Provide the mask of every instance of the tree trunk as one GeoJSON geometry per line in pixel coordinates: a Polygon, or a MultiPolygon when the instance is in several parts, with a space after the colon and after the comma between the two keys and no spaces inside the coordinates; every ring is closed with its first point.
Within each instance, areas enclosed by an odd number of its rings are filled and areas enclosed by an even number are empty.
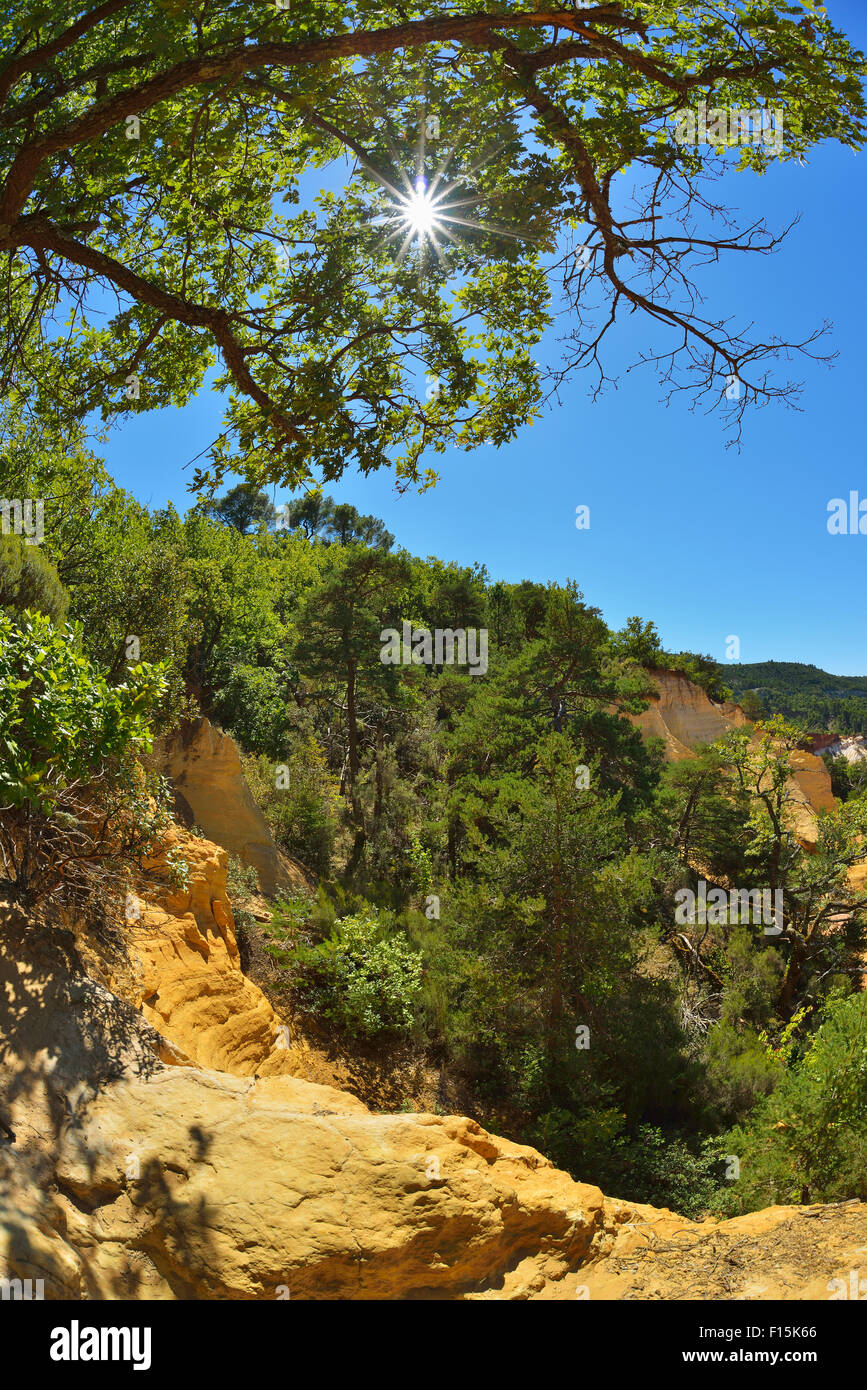
{"type": "Polygon", "coordinates": [[[357,679],[357,664],[355,658],[349,658],[347,669],[347,719],[348,741],[348,786],[353,822],[356,828],[355,840],[346,867],[346,877],[351,880],[356,872],[361,859],[367,838],[363,810],[357,790],[357,779],[360,766],[358,748],[357,708],[356,701],[357,679]]]}
{"type": "Polygon", "coordinates": [[[373,813],[374,821],[378,821],[382,816],[384,808],[384,787],[382,763],[383,745],[383,734],[381,722],[376,724],[376,754],[375,777],[375,796],[373,813]]]}
{"type": "Polygon", "coordinates": [[[347,670],[347,708],[348,754],[349,763],[348,772],[348,781],[350,792],[354,800],[354,790],[359,768],[356,696],[357,666],[354,658],[349,658],[347,670]]]}

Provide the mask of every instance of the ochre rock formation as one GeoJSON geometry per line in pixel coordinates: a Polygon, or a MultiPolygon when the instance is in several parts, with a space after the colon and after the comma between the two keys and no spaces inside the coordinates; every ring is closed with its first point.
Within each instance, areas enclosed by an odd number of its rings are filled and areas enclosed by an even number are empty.
{"type": "MultiPolygon", "coordinates": [[[[665,745],[665,756],[668,761],[680,761],[690,757],[694,748],[722,737],[731,729],[751,725],[740,706],[732,703],[711,701],[704,690],[681,673],[655,669],[647,672],[658,693],[650,698],[649,708],[640,714],[626,716],[647,737],[663,738],[665,745]]],[[[832,793],[830,776],[821,758],[812,753],[799,751],[792,754],[793,775],[789,785],[792,802],[792,827],[798,839],[808,848],[815,846],[818,836],[817,813],[834,809],[836,803],[832,793]]]]}
{"type": "Polygon", "coordinates": [[[650,697],[650,707],[640,714],[627,716],[646,736],[664,739],[666,760],[678,761],[691,756],[691,750],[699,744],[711,743],[733,728],[748,725],[749,721],[737,704],[712,702],[704,690],[681,673],[653,668],[647,673],[659,694],[650,697]]]}
{"type": "Polygon", "coordinates": [[[790,755],[793,771],[790,787],[793,796],[800,805],[794,808],[793,827],[798,839],[808,847],[816,845],[818,837],[818,824],[817,813],[834,810],[837,804],[831,789],[830,775],[821,757],[805,751],[797,750],[790,755]]]}
{"type": "Polygon", "coordinates": [[[293,1074],[303,1062],[298,1045],[287,1047],[287,1032],[260,989],[242,973],[231,907],[226,891],[227,851],[211,843],[173,829],[165,838],[164,855],[175,846],[188,864],[189,882],[187,889],[176,889],[156,879],[165,858],[150,865],[153,876],[138,902],[138,917],[128,925],[128,945],[135,972],[135,987],[129,998],[147,1020],[195,1063],[240,1075],[293,1074]]]}
{"type": "Polygon", "coordinates": [[[12,1219],[4,1257],[15,1278],[44,1278],[49,1296],[230,1299],[451,1298],[482,1299],[669,1298],[828,1298],[828,1281],[849,1278],[867,1234],[867,1205],[813,1209],[811,1221],[797,1208],[777,1208],[732,1222],[698,1224],[649,1207],[609,1200],[595,1187],[574,1182],[533,1150],[490,1135],[469,1119],[423,1115],[373,1115],[347,1095],[281,1076],[251,1084],[213,1071],[163,1068],[149,1077],[120,1080],[95,1098],[79,1128],[65,1130],[59,1141],[53,1190],[43,1195],[30,1188],[27,1205],[12,1219]]]}
{"type": "Polygon", "coordinates": [[[221,732],[204,718],[186,726],[184,730],[156,742],[152,759],[159,771],[171,781],[179,804],[187,809],[192,821],[212,840],[256,870],[262,891],[271,897],[278,891],[307,883],[307,876],[300,866],[279,850],[246,782],[237,747],[231,736],[221,732]]]}
{"type": "Polygon", "coordinates": [[[302,1079],[304,1051],[279,1045],[281,1025],[256,986],[241,974],[225,880],[226,851],[177,831],[163,848],[179,847],[190,865],[189,889],[174,891],[156,860],[138,898],[139,917],[124,925],[132,959],[117,958],[89,935],[37,924],[0,904],[0,1277],[43,1280],[45,1298],[373,1299],[828,1298],[830,1279],[848,1280],[867,1243],[867,1205],[775,1209],[723,1223],[694,1223],[668,1212],[607,1198],[596,1188],[573,1180],[532,1149],[489,1134],[469,1118],[423,1114],[376,1114],[348,1093],[302,1079]]]}

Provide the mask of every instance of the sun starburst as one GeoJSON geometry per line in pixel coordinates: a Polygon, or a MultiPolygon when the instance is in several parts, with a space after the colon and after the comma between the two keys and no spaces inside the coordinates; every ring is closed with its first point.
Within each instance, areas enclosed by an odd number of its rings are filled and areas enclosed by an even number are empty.
{"type": "Polygon", "coordinates": [[[491,221],[481,210],[486,200],[476,187],[476,175],[506,147],[495,146],[460,171],[454,182],[448,182],[452,164],[457,160],[462,142],[458,142],[441,159],[428,179],[428,134],[433,121],[439,134],[439,122],[422,114],[415,151],[415,177],[407,173],[401,152],[389,141],[395,171],[391,179],[365,160],[366,167],[389,197],[385,208],[376,221],[386,229],[386,242],[401,240],[396,263],[401,264],[413,247],[420,265],[430,250],[440,261],[445,241],[467,250],[467,242],[460,232],[465,229],[525,242],[535,240],[531,233],[504,227],[491,221]]]}
{"type": "Polygon", "coordinates": [[[417,178],[412,194],[402,200],[402,219],[408,230],[419,237],[432,235],[438,226],[438,200],[430,195],[423,175],[417,178]]]}

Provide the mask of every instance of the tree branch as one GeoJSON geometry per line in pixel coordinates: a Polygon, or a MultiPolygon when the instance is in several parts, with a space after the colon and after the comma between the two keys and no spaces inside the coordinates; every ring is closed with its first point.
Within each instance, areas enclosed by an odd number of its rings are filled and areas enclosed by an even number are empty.
{"type": "Polygon", "coordinates": [[[0,105],[4,102],[11,88],[20,77],[68,49],[83,36],[98,26],[102,22],[130,6],[132,0],[106,0],[103,4],[88,13],[53,40],[14,59],[0,70],[0,105]]]}
{"type": "Polygon", "coordinates": [[[79,265],[108,280],[140,303],[150,305],[168,318],[209,332],[219,346],[227,367],[240,390],[252,399],[278,427],[291,444],[304,444],[304,436],[287,418],[270,396],[257,384],[246,364],[246,350],[232,332],[231,316],[221,309],[195,304],[147,280],[116,260],[72,238],[50,223],[40,218],[22,219],[13,237],[14,246],[53,251],[71,263],[79,265]]]}

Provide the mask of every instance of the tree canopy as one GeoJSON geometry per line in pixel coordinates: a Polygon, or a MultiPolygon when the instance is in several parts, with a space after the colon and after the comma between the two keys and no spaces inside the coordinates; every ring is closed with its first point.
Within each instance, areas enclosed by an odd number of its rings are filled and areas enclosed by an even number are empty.
{"type": "Polygon", "coordinates": [[[221,498],[207,503],[203,509],[206,513],[244,533],[260,524],[273,525],[276,517],[276,510],[265,493],[259,491],[247,484],[241,483],[232,488],[221,498]]]}
{"type": "Polygon", "coordinates": [[[864,131],[863,60],[814,1],[683,4],[665,0],[591,4],[458,0],[436,16],[417,3],[235,0],[107,0],[92,6],[20,0],[0,21],[4,60],[0,68],[0,265],[4,281],[0,378],[4,390],[55,420],[109,419],[191,399],[219,359],[214,383],[228,393],[224,424],[194,482],[216,484],[232,468],[254,486],[334,480],[349,466],[394,469],[402,485],[432,481],[426,455],[508,441],[573,370],[586,367],[602,383],[608,334],[629,313],[638,357],[656,366],[670,391],[688,388],[738,422],[748,405],[794,395],[797,383],[774,377],[772,360],[796,345],[815,355],[819,329],[794,346],[702,311],[701,267],[725,255],[773,252],[781,237],[762,223],[737,228],[708,188],[721,163],[762,172],[772,159],[801,161],[817,142],[833,138],[857,149],[864,131]],[[682,112],[707,107],[781,112],[780,140],[712,148],[678,137],[682,112]],[[438,240],[401,257],[407,199],[433,197],[438,187],[451,211],[438,240]],[[535,354],[544,329],[560,314],[565,337],[563,358],[547,368],[535,354]]]}

